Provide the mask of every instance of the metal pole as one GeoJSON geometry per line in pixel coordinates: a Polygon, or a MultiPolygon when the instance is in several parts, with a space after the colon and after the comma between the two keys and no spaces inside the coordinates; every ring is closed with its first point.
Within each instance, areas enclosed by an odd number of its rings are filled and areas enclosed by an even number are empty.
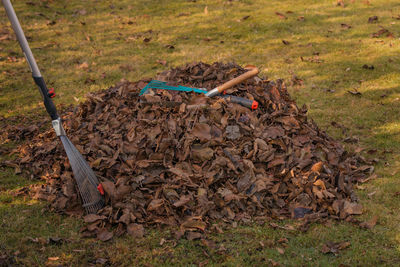
{"type": "Polygon", "coordinates": [[[2,2],[5,8],[7,15],[16,34],[19,43],[21,47],[31,69],[32,75],[34,77],[41,77],[41,74],[27,41],[23,31],[20,24],[10,0],[2,0],[2,2]]]}

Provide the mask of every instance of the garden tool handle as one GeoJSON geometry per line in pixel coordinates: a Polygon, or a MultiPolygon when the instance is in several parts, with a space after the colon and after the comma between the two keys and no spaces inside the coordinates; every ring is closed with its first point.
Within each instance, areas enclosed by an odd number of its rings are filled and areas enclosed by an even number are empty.
{"type": "Polygon", "coordinates": [[[257,109],[259,104],[258,103],[257,101],[248,99],[246,98],[230,95],[223,95],[222,98],[226,99],[230,102],[239,104],[252,110],[256,110],[257,109]]]}
{"type": "Polygon", "coordinates": [[[30,67],[34,81],[38,85],[41,94],[43,98],[43,101],[47,111],[53,120],[57,120],[59,117],[55,106],[52,100],[44,80],[37,65],[31,50],[25,36],[20,24],[10,0],[1,0],[5,8],[6,12],[19,43],[22,50],[30,67]]]}
{"type": "Polygon", "coordinates": [[[253,77],[259,73],[259,69],[256,67],[254,66],[248,67],[250,70],[243,74],[227,82],[222,85],[217,87],[206,93],[206,96],[211,97],[212,97],[223,92],[223,91],[228,89],[252,77],[253,77]]]}

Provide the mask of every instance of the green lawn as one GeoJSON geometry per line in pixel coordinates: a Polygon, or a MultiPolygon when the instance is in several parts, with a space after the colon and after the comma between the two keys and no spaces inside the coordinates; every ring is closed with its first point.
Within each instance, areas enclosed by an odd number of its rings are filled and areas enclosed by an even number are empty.
{"type": "MultiPolygon", "coordinates": [[[[344,0],[346,7],[338,6],[334,0],[224,0],[126,1],[31,0],[27,1],[12,1],[42,72],[50,87],[55,87],[58,96],[55,101],[58,106],[65,106],[83,101],[87,92],[108,88],[122,79],[135,80],[155,76],[157,72],[192,61],[234,61],[242,65],[253,64],[262,70],[262,75],[271,79],[284,78],[299,106],[305,103],[309,108],[309,116],[331,135],[341,140],[350,136],[360,138],[359,144],[345,144],[349,150],[364,149],[366,157],[379,159],[376,169],[377,178],[368,183],[359,186],[358,194],[366,212],[357,219],[366,220],[378,215],[378,225],[369,231],[347,222],[332,222],[314,225],[305,233],[271,227],[270,222],[260,225],[242,225],[208,237],[215,245],[206,245],[200,241],[174,240],[171,229],[149,229],[143,239],[137,240],[127,236],[115,238],[107,243],[80,237],[79,230],[82,225],[81,220],[49,212],[45,203],[34,201],[25,196],[15,196],[20,188],[38,182],[14,174],[13,169],[3,168],[0,172],[0,266],[3,258],[24,265],[81,265],[96,264],[157,266],[162,265],[272,265],[279,262],[282,266],[399,266],[400,262],[400,142],[400,22],[400,4],[397,0],[344,0]],[[336,255],[321,253],[321,247],[328,241],[338,242],[349,241],[351,245],[336,255]],[[388,29],[392,36],[371,37],[382,28],[388,29]],[[332,121],[349,129],[345,133],[331,125],[332,121]],[[302,85],[293,84],[294,75],[303,81],[302,85]],[[368,17],[378,16],[377,23],[368,23],[368,17]],[[50,237],[63,239],[58,242],[45,242],[50,237]],[[362,95],[352,95],[347,91],[358,91],[362,95]],[[362,68],[365,64],[375,69],[362,68]]],[[[0,8],[0,116],[43,116],[43,109],[38,91],[32,81],[30,72],[6,18],[4,10],[0,8]]],[[[279,225],[296,226],[297,221],[282,221],[279,225]]]]}

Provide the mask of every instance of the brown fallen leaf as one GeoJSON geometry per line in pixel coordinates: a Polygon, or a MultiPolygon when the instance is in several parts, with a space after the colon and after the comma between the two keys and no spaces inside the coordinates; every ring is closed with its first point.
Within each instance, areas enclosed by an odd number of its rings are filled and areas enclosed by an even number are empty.
{"type": "Polygon", "coordinates": [[[352,91],[348,90],[347,92],[353,95],[357,96],[361,96],[362,95],[361,92],[360,92],[356,89],[355,89],[352,91]]]}
{"type": "Polygon", "coordinates": [[[345,7],[345,3],[344,0],[337,0],[337,6],[340,6],[344,8],[345,7]]]}
{"type": "Polygon", "coordinates": [[[165,60],[159,60],[155,61],[159,64],[160,64],[164,66],[168,65],[167,64],[167,61],[165,60]]]}
{"type": "Polygon", "coordinates": [[[303,16],[299,16],[297,19],[297,21],[305,21],[305,17],[303,16]]]}
{"type": "Polygon", "coordinates": [[[360,204],[347,201],[346,202],[345,200],[343,209],[346,214],[353,215],[358,215],[362,214],[362,205],[360,204]]]}
{"type": "Polygon", "coordinates": [[[361,67],[364,69],[373,70],[374,68],[374,66],[373,65],[369,65],[365,64],[361,67]]]}
{"type": "Polygon", "coordinates": [[[342,250],[348,248],[351,244],[351,243],[347,241],[339,242],[333,242],[329,241],[322,246],[321,251],[321,252],[325,254],[330,253],[337,255],[341,249],[342,250]]]}
{"type": "Polygon", "coordinates": [[[286,251],[282,248],[278,247],[276,248],[279,254],[283,255],[285,252],[286,251]]]}
{"type": "Polygon", "coordinates": [[[349,29],[353,27],[352,26],[344,23],[341,23],[341,27],[345,29],[349,29]]]}
{"type": "Polygon", "coordinates": [[[287,19],[287,17],[281,13],[277,12],[274,13],[281,19],[287,19]]]}
{"type": "Polygon", "coordinates": [[[204,231],[206,227],[206,223],[202,221],[193,219],[189,219],[181,224],[181,228],[187,230],[194,230],[198,229],[202,231],[204,231]]]}
{"type": "Polygon", "coordinates": [[[186,239],[190,241],[194,240],[201,239],[203,235],[201,233],[197,232],[193,232],[189,231],[188,233],[187,231],[186,238],[186,239]]]}
{"type": "Polygon", "coordinates": [[[362,228],[371,229],[377,224],[378,220],[378,216],[376,215],[372,217],[369,221],[360,223],[359,226],[362,228]]]}
{"type": "Polygon", "coordinates": [[[89,68],[89,64],[86,62],[84,62],[77,66],[78,69],[84,69],[84,70],[89,68]]]}
{"type": "Polygon", "coordinates": [[[280,264],[272,259],[268,259],[268,263],[272,266],[275,267],[280,266],[280,264]]]}
{"type": "Polygon", "coordinates": [[[98,230],[97,235],[97,239],[102,241],[105,242],[111,240],[113,236],[113,232],[109,232],[106,228],[101,228],[103,229],[98,230]]]}
{"type": "Polygon", "coordinates": [[[316,163],[311,167],[311,171],[314,172],[319,173],[321,170],[323,166],[323,162],[321,161],[320,161],[316,163]]]}
{"type": "Polygon", "coordinates": [[[373,16],[368,18],[368,23],[374,23],[378,22],[378,17],[377,16],[373,16]]]}
{"type": "Polygon", "coordinates": [[[204,239],[205,238],[201,239],[201,243],[204,244],[202,245],[210,249],[214,249],[214,251],[217,247],[216,243],[212,240],[204,239]]]}
{"type": "Polygon", "coordinates": [[[142,238],[144,235],[145,231],[143,225],[134,223],[127,225],[127,230],[128,234],[135,238],[142,238]]]}
{"type": "Polygon", "coordinates": [[[374,38],[378,38],[383,36],[388,37],[393,37],[393,34],[386,29],[382,27],[381,28],[378,32],[376,32],[371,34],[371,37],[374,38]]]}
{"type": "Polygon", "coordinates": [[[92,223],[98,220],[102,220],[107,218],[106,216],[93,214],[89,214],[85,216],[84,215],[84,219],[85,223],[92,223]]]}

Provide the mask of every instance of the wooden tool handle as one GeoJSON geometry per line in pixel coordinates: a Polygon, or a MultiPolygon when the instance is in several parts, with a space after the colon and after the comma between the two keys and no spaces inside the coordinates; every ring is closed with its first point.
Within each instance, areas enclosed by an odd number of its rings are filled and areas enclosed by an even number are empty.
{"type": "Polygon", "coordinates": [[[248,79],[253,77],[259,73],[259,69],[257,67],[253,66],[251,66],[251,69],[245,73],[227,82],[222,85],[217,87],[219,93],[221,93],[226,90],[248,79]]]}

